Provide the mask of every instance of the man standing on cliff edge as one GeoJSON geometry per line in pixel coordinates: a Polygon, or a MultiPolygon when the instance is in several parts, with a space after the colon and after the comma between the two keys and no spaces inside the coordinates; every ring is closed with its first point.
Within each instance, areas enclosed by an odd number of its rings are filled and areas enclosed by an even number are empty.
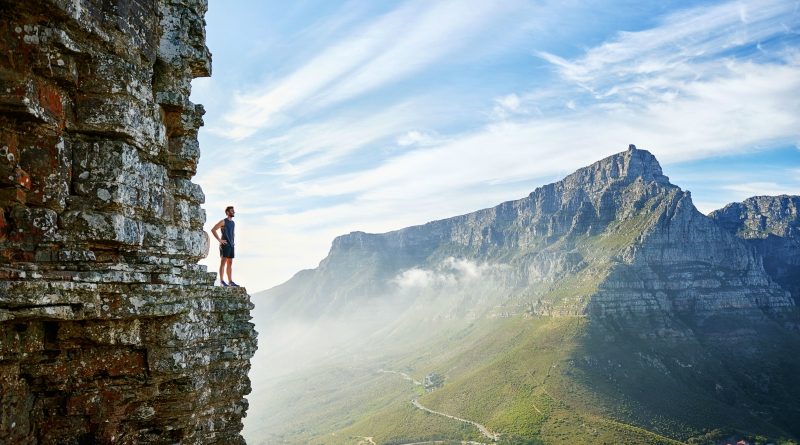
{"type": "Polygon", "coordinates": [[[229,286],[238,287],[238,285],[232,281],[232,261],[234,257],[234,234],[235,224],[233,220],[235,213],[233,206],[228,206],[225,210],[226,218],[220,221],[213,227],[211,231],[213,235],[219,242],[220,257],[219,278],[222,286],[225,287],[229,286]],[[223,270],[227,271],[228,282],[226,283],[223,278],[223,270]],[[221,228],[221,238],[216,232],[221,228]]]}

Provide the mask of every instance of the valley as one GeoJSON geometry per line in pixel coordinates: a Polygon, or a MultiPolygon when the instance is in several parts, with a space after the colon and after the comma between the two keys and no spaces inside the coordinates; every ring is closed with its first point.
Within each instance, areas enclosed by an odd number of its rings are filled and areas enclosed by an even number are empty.
{"type": "MultiPolygon", "coordinates": [[[[670,183],[651,153],[632,147],[532,192],[528,197],[469,214],[383,234],[352,233],[335,239],[330,253],[317,269],[299,272],[293,279],[256,297],[256,321],[269,338],[287,338],[281,350],[258,351],[273,362],[271,378],[253,376],[255,412],[269,413],[250,434],[270,444],[350,444],[362,441],[379,444],[487,442],[504,444],[597,443],[630,444],[714,444],[735,438],[757,443],[792,444],[800,435],[800,390],[793,380],[800,371],[800,327],[792,281],[780,262],[767,263],[731,223],[720,224],[696,210],[688,193],[670,183]],[[443,375],[443,383],[432,392],[421,389],[426,375],[443,375]]],[[[753,234],[771,233],[769,252],[781,252],[792,265],[800,221],[790,205],[774,204],[773,222],[753,234]]]]}

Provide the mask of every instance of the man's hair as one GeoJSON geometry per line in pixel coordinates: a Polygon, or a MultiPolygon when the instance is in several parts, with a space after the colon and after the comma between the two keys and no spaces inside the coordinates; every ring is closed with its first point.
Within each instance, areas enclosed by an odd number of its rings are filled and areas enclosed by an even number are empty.
{"type": "Polygon", "coordinates": [[[233,206],[229,206],[225,208],[225,212],[227,215],[228,211],[235,209],[234,208],[233,206]]]}

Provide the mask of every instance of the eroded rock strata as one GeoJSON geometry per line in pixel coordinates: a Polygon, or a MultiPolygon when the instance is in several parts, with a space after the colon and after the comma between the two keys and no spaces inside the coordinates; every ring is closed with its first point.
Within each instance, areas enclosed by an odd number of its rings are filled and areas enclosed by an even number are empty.
{"type": "Polygon", "coordinates": [[[197,133],[202,123],[203,107],[189,102],[191,78],[210,75],[210,55],[204,43],[205,0],[152,0],[4,1],[0,4],[0,280],[0,443],[28,444],[113,443],[243,443],[240,432],[247,405],[249,360],[256,347],[255,332],[249,320],[252,306],[245,290],[214,288],[212,275],[196,263],[208,252],[202,189],[191,181],[199,156],[197,133]]]}
{"type": "Polygon", "coordinates": [[[780,195],[782,196],[760,196],[752,197],[740,203],[732,203],[719,210],[712,212],[709,216],[714,219],[726,230],[747,242],[763,257],[765,269],[775,281],[792,293],[796,304],[800,306],[800,196],[780,195]]]}
{"type": "Polygon", "coordinates": [[[540,315],[627,319],[646,317],[663,319],[664,335],[683,335],[671,331],[688,329],[683,323],[702,325],[709,319],[729,316],[746,319],[781,318],[796,308],[788,293],[765,272],[763,259],[738,238],[693,207],[690,193],[669,182],[653,154],[632,146],[627,150],[576,171],[562,180],[536,189],[527,197],[463,215],[382,234],[353,233],[336,238],[330,252],[317,269],[298,273],[293,279],[269,292],[274,305],[292,305],[291,312],[318,313],[358,305],[376,296],[391,295],[396,289],[397,277],[412,269],[434,270],[449,258],[464,258],[479,265],[500,265],[492,276],[496,283],[486,303],[540,315]],[[308,305],[298,309],[298,294],[308,305]]]}

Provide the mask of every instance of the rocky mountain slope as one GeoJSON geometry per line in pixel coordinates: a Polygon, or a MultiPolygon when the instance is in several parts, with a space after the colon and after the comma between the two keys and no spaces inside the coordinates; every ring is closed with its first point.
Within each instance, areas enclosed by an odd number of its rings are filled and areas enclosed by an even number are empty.
{"type": "Polygon", "coordinates": [[[800,196],[760,196],[752,197],[740,203],[733,203],[708,215],[724,229],[742,239],[754,248],[763,259],[766,271],[773,279],[792,294],[796,305],[800,305],[800,196]]]}
{"type": "Polygon", "coordinates": [[[244,443],[240,433],[251,384],[247,375],[256,344],[247,292],[214,288],[214,276],[196,263],[208,252],[202,189],[192,182],[199,155],[197,135],[204,109],[189,101],[192,78],[210,75],[210,55],[205,45],[205,1],[0,0],[0,444],[244,443]]]}
{"type": "Polygon", "coordinates": [[[734,313],[756,317],[779,314],[795,305],[785,292],[765,273],[761,257],[754,255],[744,243],[694,208],[690,194],[671,184],[650,152],[633,148],[579,170],[558,182],[544,186],[522,199],[477,212],[383,234],[352,233],[335,239],[329,254],[315,270],[301,272],[289,282],[270,291],[271,299],[278,304],[290,294],[301,298],[286,299],[295,313],[320,314],[391,294],[400,274],[415,267],[432,269],[449,258],[466,258],[477,263],[504,265],[497,303],[528,308],[535,314],[590,314],[596,316],[654,313],[690,316],[699,322],[713,314],[734,313]]]}

